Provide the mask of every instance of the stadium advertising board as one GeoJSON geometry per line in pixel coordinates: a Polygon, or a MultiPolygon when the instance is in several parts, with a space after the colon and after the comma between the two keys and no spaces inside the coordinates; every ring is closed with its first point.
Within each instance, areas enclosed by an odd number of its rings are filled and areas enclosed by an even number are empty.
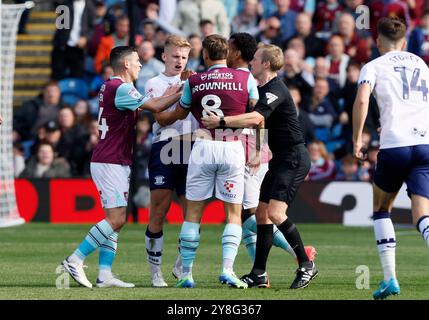
{"type": "MultiPolygon", "coordinates": [[[[17,179],[16,184],[18,208],[21,215],[26,221],[36,221],[56,223],[94,223],[102,219],[104,215],[96,188],[91,179],[17,179]]],[[[319,183],[307,182],[302,185],[295,201],[289,211],[289,215],[296,223],[341,223],[348,226],[367,226],[372,225],[372,188],[370,183],[362,182],[335,182],[319,183]]],[[[400,214],[391,215],[395,223],[411,224],[410,201],[406,194],[405,186],[400,192],[395,202],[394,210],[400,214]]],[[[208,201],[202,223],[210,223],[214,224],[223,223],[225,219],[222,203],[218,200],[208,201]]],[[[181,208],[177,201],[173,201],[167,217],[168,223],[177,224],[183,221],[181,208]]],[[[135,221],[139,223],[148,223],[148,208],[139,208],[136,217],[130,216],[128,221],[135,221]]]]}

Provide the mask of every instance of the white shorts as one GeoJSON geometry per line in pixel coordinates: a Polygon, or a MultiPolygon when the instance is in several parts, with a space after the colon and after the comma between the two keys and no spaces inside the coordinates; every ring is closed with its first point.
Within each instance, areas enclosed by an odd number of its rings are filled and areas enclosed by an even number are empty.
{"type": "Polygon", "coordinates": [[[244,181],[244,190],[243,207],[246,211],[246,209],[256,208],[259,204],[259,200],[260,188],[265,175],[268,170],[268,163],[262,163],[257,173],[253,175],[250,172],[250,168],[246,166],[245,168],[244,181]]]}
{"type": "Polygon", "coordinates": [[[109,209],[110,208],[125,207],[128,203],[128,198],[130,174],[130,167],[116,164],[100,163],[95,163],[91,162],[90,166],[91,176],[96,186],[100,196],[103,208],[109,209]]]}
{"type": "Polygon", "coordinates": [[[193,147],[189,161],[186,183],[186,199],[194,201],[200,201],[212,198],[214,187],[216,187],[215,197],[225,202],[236,204],[241,204],[243,200],[244,184],[244,174],[245,160],[244,149],[241,141],[231,141],[227,142],[221,141],[214,141],[201,139],[197,139],[193,147]]]}

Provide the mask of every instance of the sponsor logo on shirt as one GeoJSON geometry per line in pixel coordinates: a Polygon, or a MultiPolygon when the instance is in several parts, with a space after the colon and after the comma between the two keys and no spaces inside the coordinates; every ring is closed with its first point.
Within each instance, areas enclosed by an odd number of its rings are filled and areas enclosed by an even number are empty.
{"type": "Polygon", "coordinates": [[[156,176],[154,177],[155,181],[154,184],[157,185],[161,185],[165,184],[165,177],[161,175],[156,176]]]}
{"type": "Polygon", "coordinates": [[[133,88],[128,91],[128,95],[134,99],[138,99],[141,98],[141,94],[134,88],[133,88]]]}

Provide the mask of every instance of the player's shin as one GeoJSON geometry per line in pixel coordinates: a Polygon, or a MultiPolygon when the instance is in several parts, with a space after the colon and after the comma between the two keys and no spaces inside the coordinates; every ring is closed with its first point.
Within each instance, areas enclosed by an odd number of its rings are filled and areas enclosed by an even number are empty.
{"type": "Polygon", "coordinates": [[[233,267],[240,243],[242,235],[242,229],[241,225],[231,223],[227,223],[225,227],[222,237],[223,266],[223,271],[233,271],[233,267]]]}
{"type": "Polygon", "coordinates": [[[384,274],[384,280],[388,281],[393,278],[396,279],[395,261],[396,241],[395,233],[394,229],[393,224],[390,217],[390,213],[385,211],[380,211],[378,212],[374,212],[373,218],[374,220],[374,230],[377,246],[379,253],[380,259],[384,274]]]}
{"type": "Polygon", "coordinates": [[[243,242],[245,246],[249,256],[252,262],[253,262],[255,258],[256,246],[256,238],[257,240],[256,231],[256,219],[254,215],[250,215],[245,221],[243,218],[242,232],[243,242]]]}
{"type": "Polygon", "coordinates": [[[98,278],[100,281],[104,281],[112,277],[111,268],[116,255],[118,239],[119,233],[115,232],[100,246],[99,259],[99,273],[98,278]]]}
{"type": "Polygon", "coordinates": [[[421,234],[427,245],[429,246],[429,215],[423,215],[418,221],[416,225],[417,229],[421,234]]]}
{"type": "Polygon", "coordinates": [[[198,246],[199,246],[200,236],[199,232],[200,224],[198,223],[189,222],[185,221],[182,226],[180,236],[180,251],[182,258],[182,278],[192,274],[192,268],[198,246]]]}
{"type": "Polygon", "coordinates": [[[79,263],[83,262],[87,256],[93,252],[103,244],[114,232],[110,224],[104,219],[92,227],[85,238],[79,246],[69,258],[69,261],[79,263]]]}

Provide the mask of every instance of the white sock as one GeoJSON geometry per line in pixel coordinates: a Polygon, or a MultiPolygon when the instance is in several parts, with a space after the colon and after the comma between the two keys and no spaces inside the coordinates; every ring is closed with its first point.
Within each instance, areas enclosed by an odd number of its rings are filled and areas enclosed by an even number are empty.
{"type": "Polygon", "coordinates": [[[69,256],[68,260],[73,263],[83,264],[84,259],[83,261],[77,254],[73,253],[73,254],[69,256]]]}
{"type": "Polygon", "coordinates": [[[417,228],[420,233],[427,244],[429,247],[429,215],[424,215],[426,216],[422,216],[417,223],[417,228]]]}
{"type": "Polygon", "coordinates": [[[392,221],[388,212],[374,212],[374,230],[381,263],[384,273],[384,280],[387,281],[393,278],[397,279],[396,278],[396,266],[395,262],[396,240],[395,233],[392,221]]]}

